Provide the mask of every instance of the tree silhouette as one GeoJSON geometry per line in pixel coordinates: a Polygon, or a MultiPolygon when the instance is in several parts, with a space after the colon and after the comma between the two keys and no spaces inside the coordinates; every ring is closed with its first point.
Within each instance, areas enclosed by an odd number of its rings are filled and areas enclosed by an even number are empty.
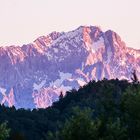
{"type": "Polygon", "coordinates": [[[64,97],[62,91],[61,92],[59,96],[59,100],[60,100],[64,97]]]}
{"type": "Polygon", "coordinates": [[[136,72],[136,71],[135,69],[132,73],[132,75],[131,79],[134,84],[138,84],[139,82],[136,72]]]}

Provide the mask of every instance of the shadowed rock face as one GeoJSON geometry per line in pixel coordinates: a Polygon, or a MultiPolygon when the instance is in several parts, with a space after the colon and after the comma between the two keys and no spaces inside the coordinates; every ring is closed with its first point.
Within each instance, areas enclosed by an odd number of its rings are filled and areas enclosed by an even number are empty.
{"type": "Polygon", "coordinates": [[[131,48],[127,48],[124,43],[118,35],[114,32],[110,30],[103,32],[100,28],[93,26],[88,27],[82,26],[75,30],[68,32],[61,32],[63,33],[54,32],[46,36],[42,36],[37,39],[32,43],[21,47],[17,46],[4,47],[0,47],[0,103],[10,106],[16,106],[16,108],[45,108],[51,105],[54,101],[58,100],[59,95],[62,91],[65,95],[65,91],[82,86],[91,80],[100,80],[104,78],[113,79],[111,78],[126,79],[130,79],[132,71],[135,69],[139,78],[140,74],[140,50],[136,50],[131,48]]]}

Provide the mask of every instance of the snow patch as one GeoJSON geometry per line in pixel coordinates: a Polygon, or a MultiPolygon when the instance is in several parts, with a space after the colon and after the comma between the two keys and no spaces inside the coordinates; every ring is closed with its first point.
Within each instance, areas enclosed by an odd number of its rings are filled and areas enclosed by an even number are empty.
{"type": "Polygon", "coordinates": [[[77,81],[80,86],[84,86],[86,83],[82,78],[78,78],[77,81]]]}
{"type": "Polygon", "coordinates": [[[53,48],[54,52],[57,53],[58,53],[58,49],[57,48],[53,48]]]}
{"type": "Polygon", "coordinates": [[[11,89],[9,95],[6,95],[6,89],[5,89],[1,87],[0,88],[0,92],[2,93],[3,97],[2,102],[1,100],[1,105],[5,103],[6,102],[7,102],[9,107],[12,107],[15,103],[14,95],[13,91],[14,93],[13,88],[11,89]]]}
{"type": "Polygon", "coordinates": [[[47,80],[44,80],[39,84],[34,83],[33,86],[33,90],[37,90],[38,91],[45,85],[46,81],[47,80]]]}
{"type": "Polygon", "coordinates": [[[126,63],[125,60],[121,59],[123,60],[120,60],[120,64],[121,66],[125,66],[126,63]]]}
{"type": "Polygon", "coordinates": [[[46,55],[48,58],[48,60],[52,60],[53,58],[53,56],[49,53],[51,52],[47,52],[46,55]]]}
{"type": "Polygon", "coordinates": [[[123,80],[129,80],[126,76],[122,76],[118,79],[123,80]]]}
{"type": "Polygon", "coordinates": [[[92,50],[91,48],[92,53],[94,53],[98,51],[100,49],[105,48],[104,41],[103,37],[100,37],[98,41],[92,43],[92,50]]]}
{"type": "Polygon", "coordinates": [[[112,55],[111,48],[108,47],[107,50],[107,63],[110,63],[112,55]]]}
{"type": "Polygon", "coordinates": [[[0,92],[3,94],[1,95],[5,95],[6,89],[1,87],[0,88],[0,92]]]}
{"type": "Polygon", "coordinates": [[[62,83],[65,79],[67,79],[71,78],[72,74],[68,73],[59,72],[60,79],[58,79],[55,81],[50,83],[50,86],[53,87],[53,86],[60,87],[62,83]]]}
{"type": "Polygon", "coordinates": [[[72,90],[72,87],[71,86],[67,86],[61,85],[60,89],[64,92],[72,90]]]}

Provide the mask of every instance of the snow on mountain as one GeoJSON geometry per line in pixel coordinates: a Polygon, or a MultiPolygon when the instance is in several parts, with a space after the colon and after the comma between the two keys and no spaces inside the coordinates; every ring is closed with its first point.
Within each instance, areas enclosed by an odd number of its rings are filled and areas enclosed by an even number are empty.
{"type": "Polygon", "coordinates": [[[0,103],[10,106],[16,106],[16,108],[45,108],[52,105],[53,102],[58,100],[61,92],[65,95],[65,92],[74,88],[77,89],[87,83],[91,80],[100,80],[104,78],[110,79],[114,78],[125,79],[131,79],[132,71],[136,70],[138,77],[140,77],[140,50],[136,50],[131,48],[126,47],[125,43],[123,42],[118,34],[110,30],[103,32],[99,27],[93,26],[81,26],[73,31],[60,33],[58,32],[53,32],[46,36],[42,36],[38,38],[32,43],[22,46],[18,46],[0,47],[0,103]]]}

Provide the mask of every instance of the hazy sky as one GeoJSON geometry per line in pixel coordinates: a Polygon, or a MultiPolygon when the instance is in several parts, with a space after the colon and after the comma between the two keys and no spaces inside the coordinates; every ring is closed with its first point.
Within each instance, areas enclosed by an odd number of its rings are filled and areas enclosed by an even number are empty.
{"type": "Polygon", "coordinates": [[[68,31],[76,28],[81,25],[96,25],[100,26],[103,30],[111,29],[115,31],[119,34],[129,47],[134,47],[140,49],[140,0],[0,0],[0,46],[5,45],[14,45],[12,44],[18,45],[30,43],[38,37],[42,35],[46,35],[53,31],[68,31]]]}

